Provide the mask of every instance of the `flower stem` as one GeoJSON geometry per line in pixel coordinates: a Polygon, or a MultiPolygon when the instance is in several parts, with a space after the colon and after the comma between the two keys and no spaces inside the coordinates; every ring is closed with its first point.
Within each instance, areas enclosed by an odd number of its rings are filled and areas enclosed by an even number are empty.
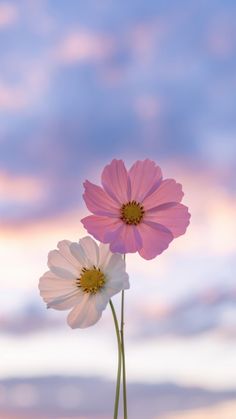
{"type": "Polygon", "coordinates": [[[124,419],[127,419],[127,403],[126,384],[126,374],[125,359],[125,355],[124,336],[124,290],[122,290],[121,310],[121,326],[120,330],[121,342],[122,360],[122,364],[123,384],[123,397],[124,415],[124,419]]]}
{"type": "Polygon", "coordinates": [[[116,419],[118,418],[119,402],[120,393],[121,373],[122,350],[121,345],[121,340],[120,335],[118,322],[114,306],[111,300],[109,301],[114,321],[115,328],[116,332],[118,348],[118,368],[117,373],[116,392],[114,410],[114,414],[113,418],[116,419]]]}

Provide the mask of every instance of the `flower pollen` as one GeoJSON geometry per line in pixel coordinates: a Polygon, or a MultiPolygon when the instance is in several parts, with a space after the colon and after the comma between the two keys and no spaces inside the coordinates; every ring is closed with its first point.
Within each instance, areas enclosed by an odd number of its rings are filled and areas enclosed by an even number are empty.
{"type": "Polygon", "coordinates": [[[76,282],[77,287],[81,288],[83,292],[92,294],[96,294],[104,285],[106,281],[106,279],[104,273],[100,270],[101,269],[94,266],[91,269],[83,268],[82,269],[80,278],[77,279],[76,282]]]}
{"type": "Polygon", "coordinates": [[[144,214],[144,206],[139,203],[133,200],[125,204],[123,204],[120,210],[121,214],[121,219],[125,224],[130,225],[137,225],[142,221],[144,214]]]}

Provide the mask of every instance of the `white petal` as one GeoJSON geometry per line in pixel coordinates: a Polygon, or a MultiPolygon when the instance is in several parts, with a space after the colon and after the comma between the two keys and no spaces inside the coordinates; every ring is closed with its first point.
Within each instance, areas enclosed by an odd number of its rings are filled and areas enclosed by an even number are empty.
{"type": "Polygon", "coordinates": [[[83,237],[85,238],[80,239],[79,243],[83,249],[85,254],[86,255],[89,262],[90,262],[90,266],[91,266],[95,265],[97,268],[99,261],[99,249],[97,243],[89,236],[83,237]]]}
{"type": "Polygon", "coordinates": [[[114,290],[114,294],[119,292],[124,289],[129,289],[130,287],[128,276],[127,272],[122,275],[120,275],[107,280],[107,282],[105,286],[105,288],[111,292],[111,290],[114,290]]]}
{"type": "Polygon", "coordinates": [[[106,289],[104,289],[94,295],[95,299],[96,308],[100,311],[105,309],[109,301],[110,296],[108,295],[110,294],[106,293],[106,289]]]}
{"type": "Polygon", "coordinates": [[[58,278],[55,274],[50,271],[48,271],[40,278],[39,282],[39,286],[40,294],[45,302],[48,304],[48,308],[51,307],[60,310],[70,309],[72,307],[77,304],[80,298],[81,291],[76,285],[75,280],[65,279],[58,278]]]}
{"type": "Polygon", "coordinates": [[[125,261],[121,254],[117,254],[113,254],[112,255],[106,267],[104,267],[104,272],[105,274],[109,274],[111,276],[115,274],[116,273],[120,273],[125,272],[125,261]]]}
{"type": "Polygon", "coordinates": [[[49,252],[48,257],[48,265],[51,271],[53,272],[57,275],[61,277],[66,279],[70,279],[77,278],[78,276],[78,269],[77,269],[57,250],[53,250],[49,252]]]}
{"type": "Polygon", "coordinates": [[[125,270],[125,261],[121,254],[113,254],[110,259],[107,265],[104,269],[104,272],[106,276],[107,282],[106,280],[105,289],[107,294],[110,297],[124,289],[128,289],[130,287],[129,282],[129,277],[125,270]]]}
{"type": "Polygon", "coordinates": [[[73,256],[75,257],[82,267],[84,267],[88,268],[90,265],[86,255],[83,248],[82,247],[79,243],[72,243],[70,246],[70,250],[73,256]]]}
{"type": "Polygon", "coordinates": [[[53,299],[52,296],[48,296],[43,299],[47,302],[47,308],[53,308],[57,310],[67,310],[75,306],[82,301],[84,294],[79,290],[72,292],[66,295],[58,297],[53,299]]]}
{"type": "Polygon", "coordinates": [[[57,245],[58,248],[60,252],[68,261],[70,263],[77,268],[80,267],[81,269],[81,265],[78,261],[72,254],[70,248],[70,244],[71,246],[72,242],[68,240],[61,240],[57,245]]]}
{"type": "Polygon", "coordinates": [[[61,290],[65,290],[67,291],[73,289],[75,286],[75,282],[74,278],[73,280],[58,278],[55,274],[50,271],[48,271],[40,278],[39,283],[39,289],[42,290],[56,289],[61,290]]]}
{"type": "Polygon", "coordinates": [[[112,253],[110,250],[110,244],[108,244],[100,243],[99,248],[99,266],[103,271],[105,267],[106,267],[112,255],[112,253]]]}
{"type": "Polygon", "coordinates": [[[101,318],[102,312],[102,311],[97,310],[94,297],[88,294],[84,294],[84,296],[82,302],[75,306],[69,314],[67,318],[67,321],[71,328],[85,328],[90,326],[94,324],[101,318]]]}
{"type": "Polygon", "coordinates": [[[129,279],[129,275],[125,272],[118,274],[111,276],[113,277],[109,280],[108,278],[107,284],[109,287],[113,287],[115,289],[119,289],[117,288],[124,289],[128,289],[130,288],[129,279]]]}

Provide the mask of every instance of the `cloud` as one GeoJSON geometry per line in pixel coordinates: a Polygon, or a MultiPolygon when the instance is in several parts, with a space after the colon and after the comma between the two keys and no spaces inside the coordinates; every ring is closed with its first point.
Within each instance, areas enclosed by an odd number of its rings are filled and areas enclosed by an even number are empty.
{"type": "Polygon", "coordinates": [[[10,74],[0,78],[0,109],[6,112],[11,112],[17,115],[17,114],[25,111],[31,109],[33,105],[36,109],[41,103],[42,98],[47,92],[51,71],[50,64],[43,53],[39,59],[30,58],[22,59],[22,56],[18,57],[13,54],[10,58],[8,57],[2,59],[5,68],[5,72],[10,74]],[[10,75],[13,73],[15,78],[17,73],[17,82],[12,82],[10,75]]]}
{"type": "Polygon", "coordinates": [[[65,322],[63,322],[56,316],[47,316],[46,308],[41,305],[33,303],[28,302],[22,309],[14,310],[6,315],[6,313],[2,313],[0,316],[0,329],[3,334],[19,336],[22,335],[26,336],[30,334],[36,334],[41,331],[63,327],[65,322]]]}
{"type": "Polygon", "coordinates": [[[36,178],[38,177],[18,175],[2,170],[0,173],[0,195],[2,203],[6,203],[8,206],[12,201],[14,204],[19,203],[30,204],[28,203],[37,202],[43,199],[45,195],[45,185],[42,179],[36,178]]]}
{"type": "Polygon", "coordinates": [[[8,27],[14,24],[18,19],[18,11],[15,5],[10,3],[11,2],[1,2],[0,7],[0,30],[8,27]]]}
{"type": "MultiPolygon", "coordinates": [[[[159,338],[173,337],[182,338],[200,336],[213,333],[222,339],[236,339],[236,288],[206,289],[200,293],[186,298],[179,302],[170,304],[157,302],[155,304],[149,301],[147,295],[147,303],[138,303],[134,300],[129,302],[128,315],[131,323],[130,330],[133,338],[144,339],[152,337],[159,338]]],[[[36,333],[41,330],[53,328],[62,328],[65,324],[65,319],[59,316],[57,312],[45,310],[45,305],[38,297],[38,301],[32,298],[24,299],[24,303],[21,308],[15,309],[8,313],[2,304],[3,308],[0,320],[0,330],[7,334],[29,334],[36,333]]],[[[3,300],[7,298],[3,296],[3,300]]]]}
{"type": "Polygon", "coordinates": [[[61,63],[66,64],[70,64],[82,62],[93,62],[98,60],[103,59],[111,53],[113,47],[113,43],[111,38],[104,34],[101,34],[83,29],[85,30],[77,30],[66,35],[64,37],[56,47],[53,55],[56,60],[61,63]]]}
{"type": "Polygon", "coordinates": [[[29,99],[25,91],[22,86],[13,86],[0,83],[0,109],[5,110],[12,110],[16,111],[25,108],[29,103],[29,99]]]}
{"type": "Polygon", "coordinates": [[[221,404],[217,404],[216,406],[207,407],[203,408],[199,408],[193,411],[184,411],[165,416],[161,419],[217,419],[224,419],[228,418],[228,419],[232,418],[232,419],[235,414],[236,410],[236,403],[232,401],[233,402],[226,402],[221,404]]]}
{"type": "MultiPolygon", "coordinates": [[[[107,419],[111,417],[111,413],[113,409],[114,391],[115,383],[94,377],[43,376],[38,378],[23,378],[3,380],[0,381],[1,390],[0,413],[4,412],[12,415],[21,414],[24,418],[33,417],[37,419],[38,416],[45,418],[58,417],[78,417],[78,412],[85,418],[102,418],[107,419]]],[[[147,384],[143,383],[130,383],[129,384],[129,416],[138,419],[151,419],[165,415],[185,411],[194,411],[201,408],[220,406],[221,408],[221,403],[233,401],[236,395],[235,391],[212,391],[198,387],[186,387],[172,383],[147,384]]]]}
{"type": "Polygon", "coordinates": [[[236,288],[219,289],[206,289],[202,292],[196,295],[191,296],[175,304],[154,304],[140,305],[137,310],[140,315],[140,326],[140,330],[137,329],[137,334],[143,338],[153,336],[159,336],[192,337],[212,332],[216,333],[219,337],[227,339],[231,338],[236,339],[236,323],[235,319],[236,311],[236,288]]]}

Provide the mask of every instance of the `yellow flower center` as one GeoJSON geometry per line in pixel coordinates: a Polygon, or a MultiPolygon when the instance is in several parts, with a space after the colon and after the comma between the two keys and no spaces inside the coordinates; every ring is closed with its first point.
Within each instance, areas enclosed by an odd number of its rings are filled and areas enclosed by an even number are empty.
{"type": "Polygon", "coordinates": [[[123,204],[120,210],[121,214],[121,220],[128,225],[138,225],[142,220],[145,212],[143,206],[139,203],[133,200],[125,204],[123,204]]]}
{"type": "Polygon", "coordinates": [[[106,279],[104,273],[100,270],[101,269],[94,266],[93,267],[92,269],[83,268],[81,272],[81,276],[76,281],[76,285],[80,288],[81,288],[83,292],[88,293],[94,294],[98,292],[104,285],[106,281],[106,279]]]}

